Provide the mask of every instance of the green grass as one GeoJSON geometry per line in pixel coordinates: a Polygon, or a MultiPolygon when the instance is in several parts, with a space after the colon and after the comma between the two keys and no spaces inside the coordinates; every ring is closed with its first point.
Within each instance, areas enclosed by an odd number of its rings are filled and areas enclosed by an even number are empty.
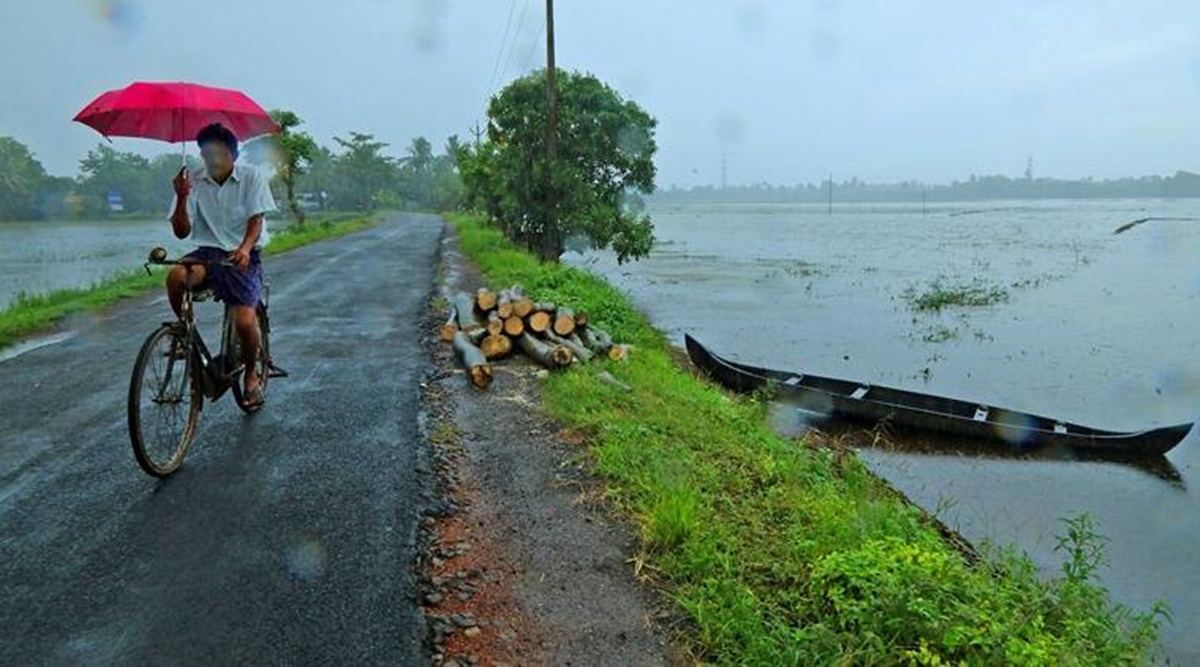
{"type": "MultiPolygon", "coordinates": [[[[544,381],[543,402],[549,414],[587,438],[591,456],[613,503],[634,520],[642,535],[637,567],[656,578],[694,625],[686,641],[699,660],[721,664],[786,665],[959,664],[1138,664],[1152,652],[1163,616],[1116,606],[1092,579],[1086,562],[1058,581],[1040,581],[1030,560],[1010,552],[996,553],[974,566],[943,540],[929,519],[877,480],[854,455],[820,440],[790,441],[769,430],[762,401],[731,396],[680,369],[666,341],[620,292],[598,277],[571,267],[540,264],[473,216],[452,216],[463,252],[477,264],[490,285],[522,284],[534,299],[574,304],[619,341],[637,345],[629,363],[603,362],[554,374],[544,381]],[[604,369],[634,388],[627,393],[593,378],[604,369]]],[[[1070,553],[1091,553],[1081,546],[1070,553]]]]}
{"type": "MultiPolygon", "coordinates": [[[[0,312],[0,349],[26,336],[46,328],[69,314],[102,308],[123,299],[138,296],[157,288],[162,288],[164,283],[163,271],[155,269],[151,275],[140,269],[111,276],[90,287],[59,290],[44,294],[28,295],[23,293],[7,308],[0,312]]],[[[263,254],[274,255],[316,242],[339,237],[372,226],[375,220],[356,217],[335,222],[330,220],[309,223],[302,229],[291,227],[272,232],[272,240],[263,254]]]]}
{"type": "Polygon", "coordinates": [[[939,311],[945,308],[955,306],[984,306],[1004,302],[1009,299],[1009,292],[1003,287],[990,284],[978,277],[970,282],[952,282],[944,276],[940,276],[919,290],[916,285],[911,285],[901,294],[913,310],[922,311],[939,311]]]}

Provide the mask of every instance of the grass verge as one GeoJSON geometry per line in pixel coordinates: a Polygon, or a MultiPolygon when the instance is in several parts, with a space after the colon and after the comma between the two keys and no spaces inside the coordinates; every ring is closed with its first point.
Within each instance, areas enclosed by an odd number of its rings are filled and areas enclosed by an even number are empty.
{"type": "MultiPolygon", "coordinates": [[[[141,295],[153,289],[162,287],[164,279],[161,270],[155,270],[149,276],[142,268],[108,277],[90,287],[58,290],[49,293],[33,295],[20,294],[9,307],[0,312],[0,348],[47,327],[69,314],[105,307],[121,299],[141,295]]],[[[263,253],[269,255],[286,252],[305,245],[342,236],[375,225],[375,218],[358,218],[337,221],[327,220],[308,224],[302,229],[288,227],[273,232],[271,242],[263,253]]]]}
{"type": "Polygon", "coordinates": [[[812,439],[794,443],[777,435],[766,426],[764,402],[732,396],[693,377],[674,362],[668,343],[619,291],[600,278],[571,267],[542,265],[474,216],[453,215],[463,253],[478,265],[490,285],[522,284],[535,299],[575,304],[617,339],[637,346],[630,362],[595,364],[552,375],[544,382],[543,401],[552,416],[586,436],[609,498],[635,521],[643,538],[637,568],[658,578],[695,625],[689,643],[699,659],[721,664],[818,665],[919,664],[1139,664],[1152,653],[1165,611],[1138,612],[1113,603],[1093,578],[1100,538],[1093,530],[1069,530],[1061,545],[1065,554],[1064,578],[1043,582],[1028,559],[1010,551],[993,552],[974,566],[944,540],[924,514],[895,495],[854,456],[812,439]],[[593,378],[602,369],[635,388],[627,393],[593,378]]]}

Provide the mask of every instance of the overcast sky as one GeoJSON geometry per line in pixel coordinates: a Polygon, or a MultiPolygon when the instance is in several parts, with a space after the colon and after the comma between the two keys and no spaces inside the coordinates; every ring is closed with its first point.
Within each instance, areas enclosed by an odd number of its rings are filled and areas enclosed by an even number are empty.
{"type": "MultiPolygon", "coordinates": [[[[1112,177],[1200,169],[1200,9],[1193,0],[972,1],[758,0],[561,0],[555,4],[559,67],[591,71],[659,119],[659,186],[718,183],[722,153],[728,157],[729,183],[820,181],[830,171],[839,179],[944,181],[975,174],[1021,174],[1031,153],[1037,175],[1112,177]]],[[[466,136],[483,114],[488,96],[508,80],[544,63],[543,0],[199,0],[1,0],[0,134],[24,141],[52,173],[70,175],[100,136],[69,119],[97,94],[139,80],[185,80],[244,90],[265,107],[295,109],[319,142],[353,130],[376,134],[398,155],[413,136],[424,135],[440,147],[448,134],[466,136]]],[[[162,147],[140,140],[114,139],[118,148],[154,153],[162,147]]]]}

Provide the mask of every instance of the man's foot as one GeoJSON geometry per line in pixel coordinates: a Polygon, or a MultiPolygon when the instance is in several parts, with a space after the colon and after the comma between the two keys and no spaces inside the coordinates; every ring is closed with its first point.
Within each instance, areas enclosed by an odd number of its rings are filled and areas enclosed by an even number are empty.
{"type": "Polygon", "coordinates": [[[261,406],[265,401],[265,397],[262,391],[262,383],[257,373],[251,370],[246,373],[245,377],[244,404],[249,407],[261,406]]]}

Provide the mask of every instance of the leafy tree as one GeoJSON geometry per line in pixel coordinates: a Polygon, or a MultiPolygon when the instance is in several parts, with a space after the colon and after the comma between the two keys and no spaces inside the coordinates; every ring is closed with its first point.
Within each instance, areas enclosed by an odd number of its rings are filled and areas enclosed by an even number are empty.
{"type": "Polygon", "coordinates": [[[594,76],[576,72],[558,72],[558,158],[551,177],[547,170],[546,148],[547,108],[546,76],[541,71],[512,82],[491,100],[488,111],[488,142],[463,154],[467,162],[459,161],[468,201],[482,207],[511,238],[547,260],[557,260],[565,248],[565,238],[582,237],[598,249],[612,247],[621,262],[648,254],[654,241],[651,220],[641,212],[636,195],[654,192],[655,119],[633,102],[628,101],[594,76]],[[549,203],[551,193],[556,203],[552,223],[549,203]]]}
{"type": "Polygon", "coordinates": [[[9,220],[41,218],[38,207],[40,195],[47,181],[47,176],[43,167],[24,144],[10,137],[0,137],[0,219],[9,220]]]}
{"type": "Polygon", "coordinates": [[[102,212],[108,211],[106,199],[109,192],[116,192],[122,196],[124,207],[127,211],[148,212],[157,210],[162,207],[161,185],[151,183],[150,160],[136,153],[120,152],[104,144],[99,144],[95,150],[89,151],[86,157],[81,160],[79,181],[82,192],[88,196],[90,210],[102,212]]]}
{"type": "Polygon", "coordinates": [[[335,142],[344,150],[334,158],[334,163],[339,174],[338,185],[339,198],[345,207],[357,210],[373,210],[381,199],[385,197],[389,185],[395,181],[396,159],[382,155],[382,150],[388,143],[376,141],[373,135],[351,131],[349,140],[335,137],[335,142]]]}
{"type": "Polygon", "coordinates": [[[298,224],[303,225],[305,215],[295,196],[295,187],[297,180],[312,163],[317,153],[317,143],[308,133],[293,130],[304,122],[295,112],[276,109],[269,113],[281,129],[280,134],[273,139],[276,147],[277,168],[276,177],[285,185],[287,202],[298,224]]]}
{"type": "Polygon", "coordinates": [[[297,179],[298,189],[305,192],[312,192],[317,194],[319,207],[324,209],[329,203],[323,195],[336,195],[338,177],[338,173],[334,155],[328,147],[318,144],[314,149],[307,168],[297,179]]]}

